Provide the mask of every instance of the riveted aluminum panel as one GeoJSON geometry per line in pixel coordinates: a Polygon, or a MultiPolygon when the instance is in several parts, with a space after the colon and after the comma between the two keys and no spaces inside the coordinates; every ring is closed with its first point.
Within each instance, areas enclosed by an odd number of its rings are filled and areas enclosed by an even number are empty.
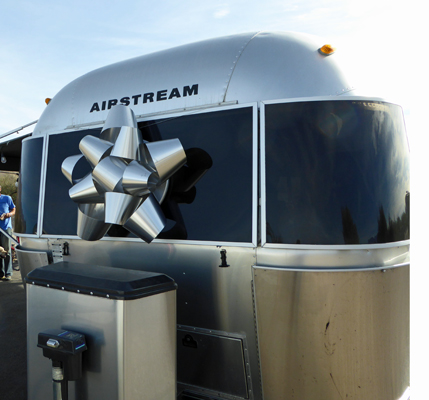
{"type": "Polygon", "coordinates": [[[223,103],[230,78],[236,61],[243,48],[255,33],[248,33],[190,44],[124,61],[95,70],[75,80],[61,90],[52,100],[46,108],[34,130],[33,136],[59,132],[70,126],[102,123],[106,118],[109,108],[109,101],[115,100],[119,103],[126,97],[136,116],[223,103]],[[99,111],[93,108],[94,103],[98,104],[99,111]]]}
{"type": "Polygon", "coordinates": [[[258,267],[254,269],[256,308],[264,399],[271,400],[292,398],[307,399],[333,399],[337,398],[370,399],[398,399],[409,385],[409,265],[396,268],[384,269],[348,270],[323,272],[315,270],[258,267]]]}
{"type": "MultiPolygon", "coordinates": [[[[252,267],[255,263],[256,249],[251,247],[218,246],[214,245],[165,243],[155,242],[147,244],[138,239],[107,239],[91,242],[69,237],[69,255],[64,255],[64,261],[90,264],[95,263],[107,266],[164,273],[174,279],[178,286],[177,293],[177,324],[215,331],[227,332],[231,335],[245,335],[246,340],[252,395],[254,399],[262,399],[258,363],[257,340],[255,332],[252,283],[252,267]],[[221,250],[226,250],[227,263],[230,267],[221,267],[221,250]]],[[[41,250],[47,246],[46,240],[21,237],[21,242],[27,247],[41,250]]],[[[223,355],[228,358],[228,352],[223,355]]]]}
{"type": "Polygon", "coordinates": [[[347,70],[341,69],[341,55],[337,54],[327,57],[321,54],[318,50],[324,43],[322,38],[304,34],[275,32],[261,32],[250,41],[241,55],[235,68],[227,93],[226,100],[239,100],[239,102],[258,101],[288,98],[324,96],[336,96],[345,93],[356,94],[353,78],[346,75],[347,70]]]}
{"type": "Polygon", "coordinates": [[[242,103],[285,98],[312,96],[336,96],[344,93],[355,94],[353,83],[340,68],[340,57],[337,53],[327,57],[317,51],[325,43],[323,39],[308,35],[292,33],[252,32],[193,43],[124,61],[95,70],[75,80],[62,89],[52,100],[46,108],[34,130],[33,136],[55,133],[75,127],[92,125],[97,126],[102,125],[110,108],[117,104],[131,105],[137,117],[146,115],[232,103],[242,103]]]}

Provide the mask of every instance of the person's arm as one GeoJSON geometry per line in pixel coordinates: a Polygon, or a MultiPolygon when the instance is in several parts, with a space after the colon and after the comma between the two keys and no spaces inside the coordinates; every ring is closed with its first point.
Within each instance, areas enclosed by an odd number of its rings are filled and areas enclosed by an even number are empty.
{"type": "Polygon", "coordinates": [[[16,208],[13,208],[12,210],[7,213],[2,214],[0,217],[1,220],[5,220],[4,219],[12,217],[14,215],[15,215],[16,208]]]}

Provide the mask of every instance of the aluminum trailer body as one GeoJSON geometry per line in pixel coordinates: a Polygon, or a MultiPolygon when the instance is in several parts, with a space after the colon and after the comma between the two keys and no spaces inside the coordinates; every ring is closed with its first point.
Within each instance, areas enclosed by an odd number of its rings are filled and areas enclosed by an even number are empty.
{"type": "MultiPolygon", "coordinates": [[[[32,136],[23,141],[16,233],[21,243],[18,253],[23,274],[49,262],[66,261],[166,273],[177,282],[177,395],[189,398],[247,399],[400,399],[409,384],[409,152],[401,107],[358,91],[338,60],[338,54],[320,51],[326,43],[315,37],[292,33],[255,32],[209,40],[154,53],[97,69],[71,82],[52,99],[39,119],[32,136]],[[191,149],[201,149],[210,160],[195,157],[196,169],[201,162],[204,172],[190,187],[182,188],[180,170],[166,182],[159,207],[171,223],[149,244],[119,224],[113,224],[101,240],[83,240],[77,236],[78,205],[68,195],[72,186],[60,170],[65,159],[79,153],[79,142],[87,136],[99,137],[108,115],[116,107],[130,108],[146,143],[179,138],[190,162],[191,149]]],[[[36,385],[29,376],[29,394],[36,385]]]]}

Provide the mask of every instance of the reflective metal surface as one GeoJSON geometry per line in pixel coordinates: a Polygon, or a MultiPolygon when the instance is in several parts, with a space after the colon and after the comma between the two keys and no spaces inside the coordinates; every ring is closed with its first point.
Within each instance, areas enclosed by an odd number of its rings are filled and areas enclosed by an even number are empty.
{"type": "Polygon", "coordinates": [[[345,246],[312,246],[299,246],[279,248],[265,246],[257,248],[257,260],[260,265],[275,267],[332,269],[335,268],[367,268],[389,266],[410,262],[410,243],[408,241],[400,243],[375,246],[351,246],[348,248],[345,246]]]}
{"type": "Polygon", "coordinates": [[[104,157],[110,154],[112,147],[112,143],[93,136],[88,135],[81,140],[79,144],[79,149],[86,159],[93,169],[104,157]]]}
{"type": "Polygon", "coordinates": [[[152,142],[143,144],[143,149],[142,153],[145,161],[153,170],[155,170],[159,178],[160,183],[164,182],[178,170],[186,161],[186,156],[179,139],[171,139],[157,142],[152,142]]]}
{"type": "MultiPolygon", "coordinates": [[[[353,90],[354,79],[350,71],[341,70],[341,52],[325,58],[318,51],[325,39],[303,34],[279,32],[251,32],[193,43],[165,51],[146,55],[100,68],[77,79],[61,90],[52,100],[40,118],[33,132],[34,136],[56,133],[75,127],[98,123],[100,127],[107,117],[109,110],[121,104],[132,106],[137,116],[225,104],[244,103],[266,100],[312,96],[334,96],[346,93],[356,94],[353,90]],[[272,84],[273,76],[276,83],[272,84]]],[[[133,126],[130,116],[123,115],[119,122],[108,119],[108,130],[101,138],[114,142],[120,126],[133,126]]]]}
{"type": "Polygon", "coordinates": [[[64,176],[68,179],[68,181],[72,184],[76,183],[76,179],[73,176],[73,172],[76,165],[83,156],[84,155],[77,155],[68,158],[63,162],[62,167],[62,172],[64,176]]]}
{"type": "Polygon", "coordinates": [[[111,153],[112,156],[119,157],[125,160],[129,161],[134,160],[138,157],[138,153],[139,147],[143,142],[142,136],[140,131],[136,127],[122,126],[117,137],[111,153]]]}
{"type": "MultiPolygon", "coordinates": [[[[56,224],[48,216],[47,207],[55,208],[56,181],[42,176],[42,188],[46,188],[43,236],[21,235],[21,242],[25,247],[43,252],[49,249],[49,239],[67,238],[69,251],[64,260],[167,273],[177,282],[177,324],[202,330],[223,332],[221,336],[235,338],[226,343],[238,345],[235,340],[239,336],[248,346],[241,351],[219,346],[218,354],[207,365],[202,355],[195,356],[196,375],[187,376],[195,385],[208,386],[217,397],[231,399],[223,381],[213,385],[209,378],[213,371],[226,371],[246,361],[248,399],[269,400],[296,398],[311,400],[345,398],[397,400],[408,385],[408,267],[391,267],[409,262],[409,241],[371,245],[306,246],[297,244],[260,244],[265,224],[261,225],[261,207],[265,207],[259,197],[265,188],[258,185],[258,107],[265,100],[320,97],[319,100],[332,100],[332,96],[350,93],[353,85],[340,69],[338,53],[328,57],[319,55],[320,39],[294,33],[247,33],[193,44],[125,61],[97,70],[74,81],[55,96],[34,130],[34,136],[48,135],[50,156],[66,142],[72,147],[71,136],[82,138],[82,129],[104,127],[99,140],[84,139],[81,151],[94,169],[109,157],[123,161],[119,168],[111,159],[94,174],[99,174],[94,185],[93,172],[80,184],[74,175],[76,160],[71,158],[64,161],[64,174],[73,186],[71,193],[79,208],[78,235],[86,240],[78,240],[72,224],[56,224]],[[170,185],[163,208],[173,192],[184,204],[181,211],[190,234],[154,240],[168,222],[159,205],[170,185]],[[105,209],[110,202],[107,220],[125,222],[123,227],[139,237],[103,237],[111,225],[106,223],[105,209]],[[196,169],[174,172],[184,164],[183,151],[177,144],[177,137],[186,150],[199,150],[194,155],[196,169]],[[128,219],[120,217],[129,210],[123,201],[115,199],[127,195],[145,200],[128,219]],[[194,188],[199,191],[195,201],[176,189],[188,189],[204,175],[211,184],[194,188]],[[141,142],[132,108],[151,142],[141,142]],[[113,202],[95,198],[115,190],[113,202]],[[136,88],[144,87],[145,93],[136,93],[136,88]],[[234,171],[234,180],[226,179],[234,171]]],[[[103,352],[105,343],[116,340],[112,310],[104,310],[102,305],[91,305],[76,324],[89,332],[95,326],[108,326],[106,337],[97,336],[103,352]]],[[[99,372],[121,364],[116,355],[100,356],[99,372]]],[[[52,157],[43,166],[47,177],[60,163],[52,157]]],[[[241,379],[232,379],[238,388],[235,398],[247,397],[241,379]]],[[[73,304],[77,300],[66,297],[60,299],[63,304],[73,304]]],[[[141,332],[142,326],[136,319],[133,332],[141,332]]],[[[40,265],[28,259],[26,268],[33,268],[40,265]]],[[[136,380],[145,373],[136,365],[136,380]]],[[[43,320],[42,308],[32,311],[43,320]]],[[[68,319],[72,313],[57,312],[68,319]]],[[[195,387],[202,394],[208,387],[195,387]]],[[[218,339],[209,342],[212,351],[218,339]]],[[[188,362],[182,355],[179,365],[188,362]]]]}
{"type": "MultiPolygon", "coordinates": [[[[103,202],[104,198],[97,189],[94,183],[93,176],[90,174],[78,181],[75,185],[70,188],[69,193],[70,198],[77,203],[81,204],[94,203],[98,203],[103,202]]],[[[69,159],[65,160],[68,161],[69,159]]]]}
{"type": "Polygon", "coordinates": [[[138,130],[133,111],[129,107],[119,106],[110,111],[111,116],[101,132],[101,137],[116,138],[114,143],[92,136],[86,136],[79,142],[79,149],[94,170],[77,183],[73,178],[73,171],[82,156],[69,156],[62,162],[62,172],[73,186],[69,191],[70,198],[79,205],[77,233],[84,240],[99,240],[107,231],[111,224],[121,225],[147,242],[151,242],[165,228],[166,220],[158,203],[163,197],[167,187],[166,181],[186,163],[186,155],[180,141],[175,139],[143,144],[142,133],[138,130]],[[122,121],[133,124],[133,126],[115,126],[122,121]],[[93,203],[104,205],[102,214],[100,206],[89,206],[93,203]],[[155,196],[148,196],[153,192],[155,196]],[[143,202],[144,206],[138,208],[143,202]]]}
{"type": "Polygon", "coordinates": [[[103,126],[103,130],[101,134],[101,139],[105,140],[109,142],[114,143],[123,126],[133,128],[137,126],[136,119],[134,113],[130,113],[126,108],[120,107],[113,113],[108,113],[105,121],[103,126]]]}
{"type": "MultiPolygon", "coordinates": [[[[252,294],[252,266],[255,262],[255,249],[251,247],[241,247],[206,245],[178,244],[154,242],[148,245],[139,239],[118,241],[106,238],[92,242],[69,238],[69,256],[63,255],[64,261],[71,261],[83,263],[97,263],[102,265],[164,273],[173,278],[178,285],[177,296],[177,321],[179,325],[223,332],[223,336],[240,337],[245,338],[247,345],[246,355],[248,376],[252,390],[249,399],[262,399],[259,369],[252,294]],[[226,250],[227,262],[230,266],[226,268],[220,268],[221,260],[221,250],[226,250]]],[[[241,360],[237,360],[235,356],[223,350],[218,359],[218,368],[226,371],[241,360]]],[[[26,247],[41,248],[47,245],[47,239],[41,240],[21,236],[21,240],[26,247]]],[[[199,358],[201,373],[208,377],[208,367],[212,368],[214,364],[206,365],[203,358],[199,358]]]]}
{"type": "Polygon", "coordinates": [[[129,218],[124,224],[124,227],[147,242],[151,242],[166,225],[166,220],[157,200],[155,199],[153,195],[149,195],[142,204],[129,218]]]}
{"type": "Polygon", "coordinates": [[[27,250],[21,248],[21,246],[17,246],[15,250],[18,259],[18,263],[20,267],[21,273],[23,280],[29,272],[34,269],[48,264],[49,263],[48,259],[48,255],[47,251],[43,251],[27,250]]]}
{"type": "Polygon", "coordinates": [[[84,240],[93,241],[101,239],[107,232],[112,225],[104,222],[104,204],[79,204],[78,209],[78,228],[77,235],[84,240]]]}
{"type": "Polygon", "coordinates": [[[324,272],[290,271],[286,269],[254,268],[254,275],[257,321],[264,399],[271,400],[292,398],[315,399],[355,398],[360,399],[398,399],[409,385],[409,266],[380,270],[324,272]]]}
{"type": "Polygon", "coordinates": [[[127,165],[125,161],[121,159],[113,157],[108,157],[99,162],[93,170],[92,177],[96,186],[101,193],[109,192],[110,191],[123,192],[122,183],[122,177],[127,165]]]}
{"type": "Polygon", "coordinates": [[[122,185],[125,191],[131,194],[131,195],[140,196],[148,195],[149,194],[156,189],[157,179],[153,170],[149,170],[137,162],[138,161],[133,160],[126,168],[123,174],[122,181],[122,185]]]}
{"type": "Polygon", "coordinates": [[[142,199],[127,194],[111,192],[107,192],[105,195],[105,222],[120,225],[124,225],[126,222],[133,214],[141,203],[142,199]]]}
{"type": "Polygon", "coordinates": [[[88,347],[83,362],[83,375],[81,379],[69,382],[69,399],[82,399],[131,400],[143,396],[149,400],[176,400],[176,329],[175,290],[135,300],[121,301],[74,293],[27,284],[27,310],[28,314],[27,341],[29,367],[28,372],[28,400],[50,399],[52,395],[51,361],[43,356],[42,351],[36,346],[38,333],[51,328],[62,328],[85,334],[88,347]]]}

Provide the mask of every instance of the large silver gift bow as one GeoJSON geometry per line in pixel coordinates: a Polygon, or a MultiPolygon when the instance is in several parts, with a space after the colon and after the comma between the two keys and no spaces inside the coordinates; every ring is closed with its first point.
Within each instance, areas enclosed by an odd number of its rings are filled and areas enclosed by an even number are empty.
{"type": "Polygon", "coordinates": [[[144,142],[133,112],[129,107],[117,105],[110,110],[99,138],[89,135],[84,137],[79,144],[80,155],[74,155],[65,159],[62,164],[62,172],[73,186],[69,191],[70,198],[78,204],[78,220],[77,233],[82,239],[92,241],[102,238],[113,224],[121,225],[126,229],[149,243],[165,228],[166,220],[160,206],[167,189],[169,178],[186,163],[186,155],[179,139],[162,140],[157,142],[144,142]],[[75,167],[83,156],[90,165],[93,171],[79,180],[74,175],[75,167]]]}

